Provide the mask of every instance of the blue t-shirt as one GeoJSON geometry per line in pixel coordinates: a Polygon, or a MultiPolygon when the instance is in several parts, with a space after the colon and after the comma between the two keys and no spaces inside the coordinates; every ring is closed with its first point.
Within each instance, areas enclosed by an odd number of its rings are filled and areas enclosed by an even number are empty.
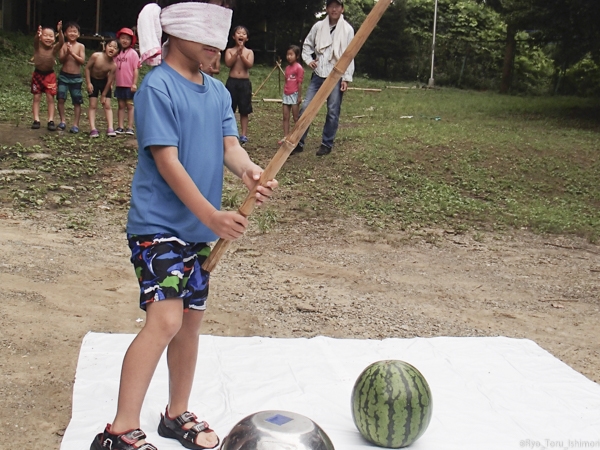
{"type": "Polygon", "coordinates": [[[204,85],[190,82],[164,62],[147,73],[135,96],[135,120],[138,143],[138,164],[133,178],[131,205],[128,216],[127,233],[139,235],[170,233],[188,242],[210,242],[218,237],[196,217],[180,200],[160,175],[150,150],[150,146],[173,146],[178,148],[178,158],[202,194],[215,208],[220,209],[222,195],[224,155],[223,138],[227,136],[238,136],[237,125],[232,111],[230,95],[221,82],[204,74],[204,85]]]}

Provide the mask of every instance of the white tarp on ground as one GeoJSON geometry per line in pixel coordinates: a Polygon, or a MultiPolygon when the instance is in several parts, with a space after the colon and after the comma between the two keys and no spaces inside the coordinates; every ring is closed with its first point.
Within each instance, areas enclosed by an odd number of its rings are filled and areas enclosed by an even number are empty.
{"type": "MultiPolygon", "coordinates": [[[[600,386],[577,372],[529,340],[502,338],[431,338],[368,340],[334,339],[330,338],[294,339],[219,337],[202,335],[199,361],[190,409],[211,425],[222,439],[242,417],[263,410],[283,410],[303,414],[318,423],[330,437],[337,450],[352,450],[375,448],[362,439],[352,421],[350,407],[351,390],[358,375],[372,362],[385,359],[398,359],[411,363],[423,373],[431,387],[433,399],[433,416],[427,432],[410,448],[416,450],[480,450],[600,448],[600,386]]],[[[65,433],[61,450],[87,450],[93,438],[114,417],[122,358],[134,335],[88,333],[84,339],[77,368],[74,390],[72,419],[65,433]]],[[[150,387],[142,411],[141,424],[150,441],[161,450],[183,449],[177,441],[160,438],[156,431],[160,415],[167,402],[167,367],[163,356],[150,387]]]]}

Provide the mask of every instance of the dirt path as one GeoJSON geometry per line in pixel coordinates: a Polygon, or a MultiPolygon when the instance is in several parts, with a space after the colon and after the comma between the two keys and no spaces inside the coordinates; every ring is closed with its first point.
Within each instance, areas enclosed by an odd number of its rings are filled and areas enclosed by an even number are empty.
{"type": "MultiPolygon", "coordinates": [[[[482,336],[499,335],[531,339],[594,381],[600,381],[600,337],[598,329],[600,302],[600,248],[578,240],[556,237],[540,237],[525,233],[513,235],[457,235],[434,229],[413,235],[375,235],[355,223],[302,220],[281,223],[268,235],[252,231],[236,243],[213,274],[211,301],[203,332],[207,334],[239,336],[254,335],[289,337],[329,336],[363,338],[430,336],[482,336]]],[[[6,432],[0,433],[0,448],[57,449],[70,416],[72,386],[81,340],[87,331],[135,333],[143,326],[143,314],[136,305],[137,290],[122,229],[123,212],[101,211],[91,232],[83,233],[65,229],[62,216],[46,212],[24,217],[5,210],[0,213],[0,282],[3,288],[3,306],[0,313],[0,422],[6,432]]]]}
{"type": "MultiPolygon", "coordinates": [[[[471,233],[459,235],[441,230],[422,230],[417,233],[375,234],[355,220],[313,219],[296,210],[288,211],[268,235],[252,230],[233,246],[212,275],[210,305],[203,330],[205,334],[240,336],[312,337],[318,335],[359,338],[434,336],[505,336],[531,339],[595,382],[600,382],[600,335],[598,331],[600,304],[600,247],[575,238],[536,236],[523,231],[510,234],[471,233]]],[[[135,333],[143,326],[144,314],[137,307],[137,288],[124,236],[125,206],[85,205],[86,211],[43,210],[17,213],[10,209],[0,209],[0,283],[3,293],[0,327],[0,448],[57,449],[70,418],[72,386],[82,337],[89,331],[135,333]],[[90,225],[81,231],[67,228],[72,213],[88,214],[88,210],[95,211],[89,218],[90,225]]],[[[27,125],[0,124],[1,143],[35,145],[45,130],[31,131],[27,125]]],[[[123,183],[130,175],[128,167],[111,168],[107,183],[123,183]]],[[[286,210],[285,195],[279,195],[278,208],[286,210]]]]}

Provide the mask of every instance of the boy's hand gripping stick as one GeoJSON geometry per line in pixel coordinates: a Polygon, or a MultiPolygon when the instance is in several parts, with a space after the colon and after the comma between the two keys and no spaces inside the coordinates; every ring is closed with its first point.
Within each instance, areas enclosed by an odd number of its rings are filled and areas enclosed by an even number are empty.
{"type": "MultiPolygon", "coordinates": [[[[266,187],[266,183],[274,178],[298,143],[302,136],[316,116],[319,110],[333,90],[364,43],[375,27],[392,0],[379,0],[367,17],[345,51],[308,106],[294,127],[293,131],[285,140],[262,174],[258,184],[266,187]]],[[[214,269],[232,241],[223,239],[219,240],[202,266],[204,270],[210,272],[214,269]]],[[[248,195],[238,211],[241,215],[248,217],[253,211],[256,200],[256,187],[248,195]]]]}

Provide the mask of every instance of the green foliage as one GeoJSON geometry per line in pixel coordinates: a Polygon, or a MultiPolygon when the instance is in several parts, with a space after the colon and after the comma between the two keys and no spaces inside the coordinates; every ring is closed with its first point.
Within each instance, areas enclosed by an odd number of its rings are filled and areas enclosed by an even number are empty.
{"type": "Polygon", "coordinates": [[[552,78],[555,71],[553,62],[549,55],[547,50],[535,44],[528,34],[524,32],[517,33],[517,40],[519,43],[514,63],[514,71],[512,83],[513,92],[517,92],[542,95],[552,92],[552,78]]]}
{"type": "Polygon", "coordinates": [[[406,5],[404,1],[396,1],[391,4],[366,42],[356,59],[356,70],[360,73],[365,73],[370,76],[389,79],[400,78],[407,72],[407,68],[410,64],[410,59],[415,51],[415,41],[406,29],[408,27],[406,5]]]}
{"type": "MultiPolygon", "coordinates": [[[[497,84],[501,65],[504,34],[504,25],[497,13],[470,0],[458,1],[438,0],[438,9],[434,77],[437,85],[465,86],[483,89],[494,88],[497,84]]],[[[431,47],[433,32],[434,0],[407,0],[408,12],[410,20],[410,30],[417,42],[418,54],[413,62],[412,73],[415,78],[426,83],[430,77],[431,61],[431,47]]]]}
{"type": "MultiPolygon", "coordinates": [[[[517,228],[525,228],[542,233],[570,233],[596,240],[600,237],[600,150],[598,142],[600,103],[596,98],[503,96],[488,92],[463,91],[455,89],[385,89],[389,82],[356,77],[355,85],[383,89],[380,93],[349,90],[345,95],[341,122],[333,154],[320,158],[314,157],[324,119],[324,110],[315,119],[303,153],[290,158],[277,176],[281,184],[274,202],[254,219],[259,232],[274,228],[280,219],[291,211],[302,221],[304,216],[325,218],[345,216],[379,229],[438,227],[457,231],[517,228]]],[[[70,209],[74,214],[69,226],[85,228],[86,220],[79,219],[88,208],[126,209],[135,159],[133,144],[126,137],[89,139],[84,118],[81,134],[31,132],[31,140],[41,135],[38,145],[0,144],[0,202],[20,209],[70,209]]],[[[277,70],[257,96],[250,126],[250,142],[246,146],[254,161],[265,167],[275,153],[281,134],[281,104],[259,102],[261,98],[278,98],[281,94],[282,81],[277,70]]],[[[30,51],[9,58],[0,56],[5,71],[1,81],[0,118],[9,131],[17,116],[30,120],[31,96],[28,87],[31,69],[28,63],[30,51]]],[[[247,194],[237,179],[224,189],[223,204],[234,210],[247,194]]],[[[567,75],[599,76],[591,58],[567,75]]],[[[254,86],[259,86],[273,67],[257,65],[250,73],[254,86]]],[[[218,78],[226,79],[226,70],[218,78]]]]}
{"type": "Polygon", "coordinates": [[[562,85],[561,92],[573,95],[578,95],[587,97],[590,96],[600,97],[600,66],[592,59],[591,55],[588,55],[571,67],[566,71],[562,85]]]}
{"type": "Polygon", "coordinates": [[[20,34],[10,33],[0,33],[0,64],[4,70],[0,80],[0,120],[10,121],[17,124],[24,120],[29,120],[32,98],[29,92],[31,77],[34,68],[29,59],[33,56],[33,37],[20,34]]]}

